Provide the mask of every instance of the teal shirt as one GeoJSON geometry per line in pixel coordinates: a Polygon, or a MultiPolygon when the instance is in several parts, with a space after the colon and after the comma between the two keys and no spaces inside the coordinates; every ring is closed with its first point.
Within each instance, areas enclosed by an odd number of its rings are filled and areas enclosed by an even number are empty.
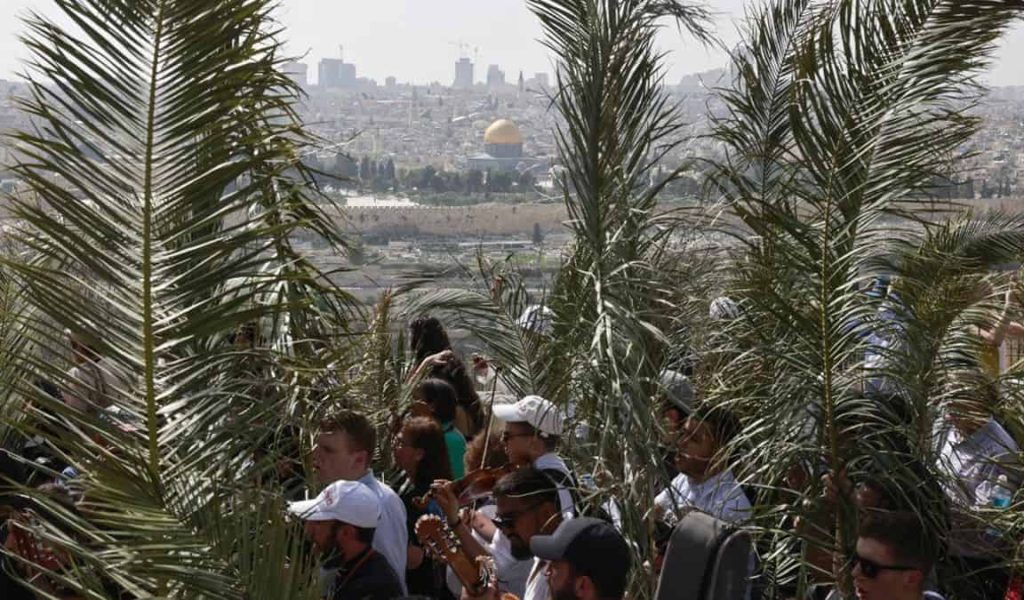
{"type": "Polygon", "coordinates": [[[464,457],[467,445],[465,438],[461,432],[455,428],[452,422],[442,423],[445,442],[454,479],[461,479],[465,474],[464,457]]]}

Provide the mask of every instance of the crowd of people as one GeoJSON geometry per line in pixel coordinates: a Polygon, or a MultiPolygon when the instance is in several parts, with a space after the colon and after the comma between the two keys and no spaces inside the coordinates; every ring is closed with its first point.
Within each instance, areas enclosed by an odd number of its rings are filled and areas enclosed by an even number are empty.
{"type": "MultiPolygon", "coordinates": [[[[657,578],[681,513],[698,510],[739,529],[755,516],[750,487],[735,473],[734,441],[744,428],[741,419],[726,408],[703,403],[687,374],[664,371],[656,403],[663,419],[663,489],[653,500],[655,551],[651,562],[637,565],[638,547],[621,533],[620,510],[613,499],[592,507],[581,498],[585,488],[560,450],[567,435],[578,435],[564,409],[535,394],[484,406],[473,376],[490,368],[485,360],[462,361],[437,318],[423,317],[411,323],[411,350],[416,360],[407,380],[416,409],[397,416],[386,432],[364,415],[349,409],[337,412],[320,421],[312,454],[312,483],[301,476],[298,455],[278,469],[291,516],[303,523],[305,535],[318,556],[320,594],[331,600],[382,600],[405,597],[454,598],[498,598],[510,594],[525,600],[617,599],[625,596],[628,582],[640,572],[657,578]],[[461,564],[417,531],[426,517],[441,520],[448,551],[457,550],[461,564]],[[386,481],[373,468],[388,447],[398,477],[386,481]],[[466,581],[465,564],[475,567],[480,581],[466,581]]],[[[935,583],[942,552],[968,565],[967,592],[955,591],[958,598],[1010,599],[1018,582],[1000,560],[1002,549],[989,533],[955,517],[945,549],[926,521],[903,505],[881,477],[851,483],[843,473],[827,473],[823,506],[826,520],[845,493],[858,511],[856,543],[846,557],[824,550],[806,558],[830,574],[851,573],[849,587],[860,600],[941,599],[935,583]],[[845,558],[851,569],[835,568],[845,558]]],[[[991,504],[996,495],[1016,492],[1021,484],[1020,448],[980,399],[951,403],[937,454],[951,484],[944,492],[953,506],[966,511],[991,504]]],[[[97,354],[75,341],[74,385],[64,393],[67,403],[85,409],[106,397],[97,354]]],[[[743,596],[750,598],[763,591],[763,570],[754,547],[749,554],[743,596]]],[[[19,565],[5,559],[0,589],[4,598],[32,597],[17,584],[19,565]]],[[[538,306],[520,324],[540,336],[551,315],[538,306]]],[[[839,598],[843,583],[831,581],[807,591],[809,598],[839,598]]],[[[68,498],[74,465],[56,482],[44,482],[55,497],[68,498]]],[[[0,538],[13,553],[21,542],[16,527],[6,526],[0,538]]],[[[725,300],[712,305],[712,318],[734,318],[735,308],[725,300]]],[[[793,490],[806,486],[808,473],[794,473],[793,490]]],[[[5,452],[5,473],[19,467],[5,452]]],[[[997,335],[1004,336],[1012,324],[1001,323],[997,335]]],[[[294,440],[300,432],[288,431],[277,435],[294,440]]],[[[796,521],[794,531],[813,526],[796,521]]]]}

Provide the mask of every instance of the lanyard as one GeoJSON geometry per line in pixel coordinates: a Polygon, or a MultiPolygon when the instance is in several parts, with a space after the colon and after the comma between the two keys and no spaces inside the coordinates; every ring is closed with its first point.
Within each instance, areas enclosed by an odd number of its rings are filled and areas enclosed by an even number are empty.
{"type": "Polygon", "coordinates": [[[371,548],[346,574],[344,578],[336,587],[335,590],[340,590],[344,588],[358,571],[375,553],[374,549],[371,548]]]}

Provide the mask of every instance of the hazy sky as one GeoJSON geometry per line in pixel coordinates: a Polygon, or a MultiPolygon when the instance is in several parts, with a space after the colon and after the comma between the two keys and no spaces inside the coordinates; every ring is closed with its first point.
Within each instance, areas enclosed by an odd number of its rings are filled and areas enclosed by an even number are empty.
{"type": "MultiPolygon", "coordinates": [[[[453,64],[460,54],[458,43],[467,44],[469,57],[477,56],[476,79],[483,79],[488,64],[499,64],[513,82],[521,69],[527,74],[552,70],[545,51],[536,40],[540,37],[539,25],[526,8],[524,0],[283,0],[279,16],[286,29],[290,53],[307,55],[304,61],[311,65],[311,77],[315,78],[315,63],[324,56],[337,57],[341,45],[346,59],[357,64],[359,75],[382,80],[392,74],[402,81],[452,83],[453,64]]],[[[52,0],[0,0],[0,77],[13,77],[25,55],[17,36],[24,29],[18,17],[33,9],[52,14],[52,0]]],[[[668,51],[669,80],[675,81],[681,75],[724,65],[725,61],[721,52],[708,52],[673,28],[666,28],[659,40],[663,50],[668,51]]],[[[996,85],[1024,85],[1024,26],[1017,27],[1002,44],[989,80],[996,85]]],[[[735,18],[743,16],[744,0],[711,0],[707,3],[719,14],[718,32],[727,43],[737,40],[735,18]]]]}

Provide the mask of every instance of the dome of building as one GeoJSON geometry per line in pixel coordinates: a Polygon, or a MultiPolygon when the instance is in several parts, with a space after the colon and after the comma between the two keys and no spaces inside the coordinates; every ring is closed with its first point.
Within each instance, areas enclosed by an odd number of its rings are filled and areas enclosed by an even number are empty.
{"type": "Polygon", "coordinates": [[[500,119],[491,124],[486,130],[484,134],[484,140],[485,144],[523,144],[523,139],[518,127],[512,121],[505,119],[500,119]]]}

